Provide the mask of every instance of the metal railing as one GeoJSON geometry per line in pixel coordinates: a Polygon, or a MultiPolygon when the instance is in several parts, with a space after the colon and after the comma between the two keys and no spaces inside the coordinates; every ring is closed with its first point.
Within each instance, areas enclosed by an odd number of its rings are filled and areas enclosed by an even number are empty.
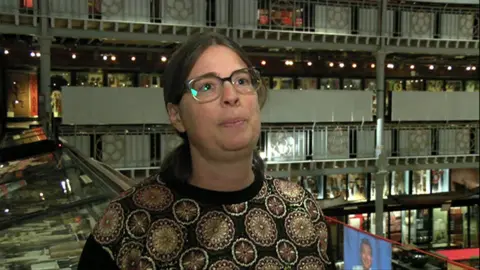
{"type": "MultiPolygon", "coordinates": [[[[365,159],[375,158],[375,147],[376,126],[369,124],[359,125],[327,125],[263,126],[258,148],[261,153],[269,163],[314,160],[332,160],[365,159]]],[[[82,152],[115,168],[141,168],[158,167],[165,156],[172,150],[181,143],[181,139],[174,133],[170,127],[162,126],[61,126],[61,133],[62,137],[82,152]]],[[[425,125],[403,124],[387,125],[384,134],[384,150],[387,156],[394,157],[457,156],[478,155],[480,143],[480,126],[476,123],[467,123],[463,124],[435,124],[425,125]]]]}
{"type": "MultiPolygon", "coordinates": [[[[292,32],[299,32],[337,35],[378,36],[378,7],[374,1],[362,0],[355,1],[297,0],[288,1],[272,0],[244,0],[240,1],[216,0],[114,0],[107,1],[95,0],[63,0],[61,1],[49,1],[49,17],[53,19],[70,19],[84,21],[119,22],[147,25],[155,24],[178,26],[229,28],[243,30],[273,30],[278,34],[292,32]]],[[[477,23],[479,16],[478,7],[468,7],[451,5],[433,6],[420,3],[412,4],[389,3],[387,15],[387,36],[394,37],[428,39],[471,40],[479,38],[479,24],[477,23]]],[[[15,15],[15,20],[19,23],[23,22],[22,18],[30,16],[36,17],[40,16],[38,0],[29,1],[7,0],[0,0],[0,14],[15,15]]],[[[31,20],[35,25],[37,20],[31,20]]]]}

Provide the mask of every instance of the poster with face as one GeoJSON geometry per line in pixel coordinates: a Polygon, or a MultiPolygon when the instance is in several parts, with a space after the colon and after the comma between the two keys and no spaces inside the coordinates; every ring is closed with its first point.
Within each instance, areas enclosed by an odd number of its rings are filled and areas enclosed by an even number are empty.
{"type": "Polygon", "coordinates": [[[344,226],[344,254],[349,254],[345,258],[344,265],[344,269],[363,270],[377,269],[388,270],[392,269],[391,259],[392,249],[391,243],[372,236],[372,235],[344,226]]]}

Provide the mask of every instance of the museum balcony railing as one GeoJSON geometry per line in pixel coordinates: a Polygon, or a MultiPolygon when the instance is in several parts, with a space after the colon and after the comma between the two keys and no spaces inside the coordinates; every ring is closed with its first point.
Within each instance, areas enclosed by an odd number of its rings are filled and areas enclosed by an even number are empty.
{"type": "MultiPolygon", "coordinates": [[[[351,173],[372,172],[376,170],[375,146],[376,127],[372,124],[343,124],[341,125],[263,125],[261,137],[258,147],[260,153],[266,160],[269,173],[280,176],[296,175],[301,176],[330,173],[351,173]]],[[[413,166],[419,169],[466,168],[478,168],[480,139],[480,127],[478,123],[408,124],[389,124],[385,127],[384,138],[385,144],[383,148],[388,160],[390,170],[407,170],[413,166]]],[[[65,125],[60,128],[60,136],[85,154],[103,162],[119,170],[133,173],[132,178],[139,171],[148,174],[159,167],[162,159],[182,141],[168,126],[110,126],[106,125],[88,126],[65,125]]]]}
{"type": "MultiPolygon", "coordinates": [[[[477,269],[480,262],[478,256],[470,257],[464,256],[463,259],[443,256],[434,252],[420,249],[414,245],[408,244],[404,244],[382,237],[375,235],[361,229],[368,221],[361,222],[355,226],[351,226],[331,217],[325,217],[330,230],[330,234],[331,248],[330,252],[331,260],[336,262],[336,269],[363,269],[362,264],[366,264],[368,269],[427,269],[438,270],[442,269],[471,270],[477,269]],[[370,249],[364,247],[369,245],[370,249]]],[[[320,245],[320,250],[326,247],[320,245]]],[[[478,247],[472,250],[478,251],[478,247]]]]}
{"type": "MultiPolygon", "coordinates": [[[[63,0],[50,0],[48,14],[53,35],[69,35],[62,30],[98,30],[106,32],[149,34],[163,34],[156,40],[167,39],[167,35],[184,36],[210,28],[232,36],[232,30],[238,30],[238,38],[243,40],[244,45],[255,46],[265,45],[252,40],[277,40],[303,42],[319,42],[364,45],[369,47],[378,45],[378,1],[364,0],[340,0],[336,1],[318,0],[293,0],[289,1],[271,0],[244,0],[240,1],[222,0],[63,0]]],[[[425,1],[411,3],[407,2],[389,3],[386,19],[387,46],[453,48],[478,49],[479,23],[478,2],[472,1],[470,5],[457,5],[454,0],[449,4],[436,4],[425,1]]],[[[3,24],[13,24],[19,26],[37,26],[39,17],[43,14],[39,9],[40,0],[0,0],[0,17],[3,24]]],[[[78,37],[84,37],[79,32],[78,37]]],[[[2,31],[9,31],[7,27],[2,31]]]]}

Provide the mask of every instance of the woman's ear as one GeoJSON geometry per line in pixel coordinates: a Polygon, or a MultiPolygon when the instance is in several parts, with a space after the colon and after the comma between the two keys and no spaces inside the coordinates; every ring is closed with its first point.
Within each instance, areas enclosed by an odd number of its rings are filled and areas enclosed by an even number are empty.
{"type": "Polygon", "coordinates": [[[167,106],[167,110],[169,117],[170,121],[173,126],[178,132],[182,133],[186,131],[181,117],[180,112],[179,106],[171,103],[168,103],[167,106]]]}

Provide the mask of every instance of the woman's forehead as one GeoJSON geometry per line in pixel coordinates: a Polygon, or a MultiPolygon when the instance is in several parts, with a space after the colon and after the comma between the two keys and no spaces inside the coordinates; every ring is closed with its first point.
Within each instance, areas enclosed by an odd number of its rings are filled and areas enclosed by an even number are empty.
{"type": "Polygon", "coordinates": [[[215,74],[220,77],[228,77],[235,71],[247,67],[246,63],[245,63],[237,53],[231,49],[227,47],[219,45],[214,45],[205,50],[200,56],[194,65],[188,77],[189,79],[200,76],[209,73],[215,74]]]}

